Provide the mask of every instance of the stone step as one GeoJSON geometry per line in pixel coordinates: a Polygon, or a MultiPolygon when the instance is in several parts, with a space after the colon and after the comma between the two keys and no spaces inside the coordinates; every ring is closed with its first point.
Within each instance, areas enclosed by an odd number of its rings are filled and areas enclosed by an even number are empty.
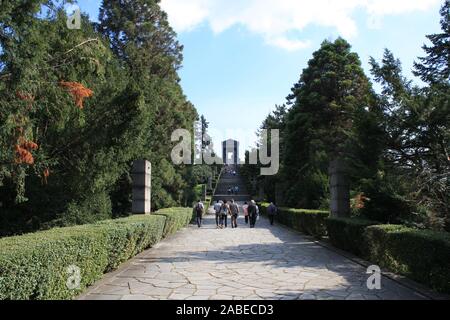
{"type": "Polygon", "coordinates": [[[223,194],[225,195],[216,194],[213,198],[213,202],[220,201],[220,200],[224,201],[230,201],[233,199],[236,201],[242,202],[243,201],[247,201],[247,202],[251,200],[251,196],[249,195],[244,194],[238,195],[231,195],[223,194]]]}

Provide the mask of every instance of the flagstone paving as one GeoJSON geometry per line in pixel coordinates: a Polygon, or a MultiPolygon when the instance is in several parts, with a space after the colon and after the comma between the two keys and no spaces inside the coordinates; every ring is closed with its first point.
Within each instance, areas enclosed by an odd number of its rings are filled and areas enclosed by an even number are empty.
{"type": "Polygon", "coordinates": [[[263,218],[259,220],[255,229],[249,229],[241,219],[238,229],[216,230],[214,216],[207,216],[202,229],[192,226],[181,231],[131,260],[90,288],[78,299],[137,300],[171,299],[180,300],[224,300],[282,299],[295,300],[336,299],[340,300],[399,299],[425,299],[424,296],[386,277],[381,280],[382,290],[368,290],[366,283],[368,276],[364,267],[343,256],[312,241],[308,238],[281,226],[270,226],[267,220],[263,218]]]}

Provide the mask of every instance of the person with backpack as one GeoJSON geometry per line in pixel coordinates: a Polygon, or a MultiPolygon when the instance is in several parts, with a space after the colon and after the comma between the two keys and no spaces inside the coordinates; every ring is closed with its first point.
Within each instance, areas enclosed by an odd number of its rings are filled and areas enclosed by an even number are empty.
{"type": "Polygon", "coordinates": [[[215,204],[214,203],[214,207],[216,222],[216,228],[219,228],[220,216],[221,206],[222,208],[222,202],[218,200],[217,200],[215,204]]]}
{"type": "Polygon", "coordinates": [[[230,211],[230,208],[226,200],[225,200],[222,205],[221,210],[221,215],[220,224],[221,228],[227,228],[227,217],[230,211]]]}
{"type": "Polygon", "coordinates": [[[270,224],[273,225],[274,223],[274,219],[277,214],[277,210],[278,210],[276,206],[275,206],[273,202],[271,202],[267,209],[267,213],[270,221],[270,224]]]}
{"type": "Polygon", "coordinates": [[[199,200],[196,205],[194,209],[196,214],[196,221],[199,229],[202,225],[202,220],[204,212],[204,206],[201,200],[199,200]]]}
{"type": "Polygon", "coordinates": [[[238,227],[237,220],[239,216],[239,207],[235,201],[233,200],[231,200],[230,209],[231,220],[232,228],[236,228],[238,227]]]}
{"type": "Polygon", "coordinates": [[[257,215],[257,208],[256,204],[254,200],[252,200],[248,206],[248,212],[250,223],[250,228],[254,228],[256,223],[257,215]]]}

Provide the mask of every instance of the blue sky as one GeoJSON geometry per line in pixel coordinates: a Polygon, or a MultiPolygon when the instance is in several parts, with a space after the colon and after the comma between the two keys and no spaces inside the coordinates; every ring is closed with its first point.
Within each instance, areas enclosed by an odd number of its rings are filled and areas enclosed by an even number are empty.
{"type": "MultiPolygon", "coordinates": [[[[240,140],[243,148],[253,144],[254,133],[268,113],[278,104],[284,103],[292,85],[299,79],[300,73],[322,41],[342,36],[348,40],[359,55],[365,69],[369,70],[368,61],[370,56],[381,59],[384,48],[389,48],[403,63],[405,74],[412,78],[411,70],[414,60],[423,54],[421,47],[426,41],[424,35],[439,32],[439,8],[443,2],[439,0],[211,0],[163,0],[162,7],[168,12],[170,22],[177,32],[179,40],[184,46],[184,63],[180,74],[182,86],[187,97],[208,120],[216,148],[222,139],[233,138],[240,140]]],[[[81,10],[88,13],[94,21],[97,17],[101,0],[78,0],[81,10]]]]}

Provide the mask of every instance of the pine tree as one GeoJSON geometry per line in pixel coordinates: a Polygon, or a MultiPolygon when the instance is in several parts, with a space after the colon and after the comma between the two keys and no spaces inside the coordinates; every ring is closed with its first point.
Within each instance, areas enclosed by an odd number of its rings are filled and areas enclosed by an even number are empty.
{"type": "Polygon", "coordinates": [[[181,88],[177,72],[181,64],[182,58],[182,47],[176,39],[176,35],[168,23],[166,13],[161,10],[158,0],[115,0],[111,1],[103,1],[101,6],[98,29],[110,40],[112,49],[125,69],[132,76],[130,80],[143,97],[143,108],[150,114],[150,118],[145,145],[147,149],[139,156],[152,162],[153,166],[152,188],[154,209],[181,204],[185,199],[183,192],[187,187],[188,175],[188,170],[182,166],[175,167],[170,158],[171,150],[171,133],[177,129],[190,129],[192,133],[197,115],[195,108],[185,97],[181,88]]]}
{"type": "Polygon", "coordinates": [[[352,52],[349,44],[343,39],[339,38],[334,42],[325,41],[319,50],[315,52],[306,69],[304,69],[299,82],[295,84],[288,99],[292,106],[287,116],[284,144],[283,169],[284,175],[290,182],[291,188],[287,193],[290,204],[305,207],[318,207],[327,192],[328,162],[336,158],[349,158],[351,151],[350,147],[355,140],[354,133],[354,125],[359,113],[370,106],[370,84],[362,69],[358,55],[352,52]]]}
{"type": "Polygon", "coordinates": [[[450,0],[445,0],[445,1],[440,11],[441,19],[440,23],[441,25],[442,33],[429,35],[427,37],[430,42],[431,42],[432,46],[423,45],[423,49],[427,55],[426,57],[419,58],[419,62],[414,65],[415,70],[414,74],[419,77],[425,82],[429,83],[448,82],[450,81],[450,0]]]}

